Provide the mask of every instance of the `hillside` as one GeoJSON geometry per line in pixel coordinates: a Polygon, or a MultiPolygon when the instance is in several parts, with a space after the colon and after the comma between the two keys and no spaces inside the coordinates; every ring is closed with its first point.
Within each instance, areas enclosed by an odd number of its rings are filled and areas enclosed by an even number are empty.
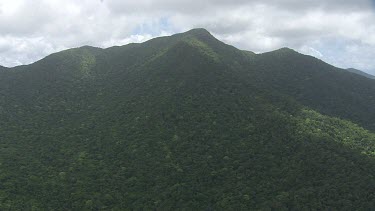
{"type": "Polygon", "coordinates": [[[347,68],[349,69],[345,69],[348,71],[356,74],[361,75],[368,78],[373,79],[375,79],[375,76],[372,75],[364,72],[360,70],[352,68],[347,68]]]}
{"type": "Polygon", "coordinates": [[[14,67],[0,73],[0,210],[125,210],[152,210],[246,210],[250,209],[303,210],[351,209],[368,210],[375,206],[375,126],[373,110],[375,85],[373,80],[342,71],[314,58],[299,54],[289,49],[282,49],[264,54],[256,54],[239,50],[216,39],[204,29],[195,29],[184,33],[155,39],[139,44],[132,44],[103,49],[86,46],[53,54],[31,65],[14,67]]]}
{"type": "Polygon", "coordinates": [[[258,55],[255,62],[249,68],[254,74],[250,76],[258,85],[264,89],[270,89],[274,92],[280,92],[293,98],[304,105],[314,109],[324,114],[350,120],[368,129],[375,130],[375,111],[373,107],[375,104],[375,84],[373,80],[360,76],[332,66],[316,58],[298,53],[290,49],[285,48],[271,52],[258,55]]]}

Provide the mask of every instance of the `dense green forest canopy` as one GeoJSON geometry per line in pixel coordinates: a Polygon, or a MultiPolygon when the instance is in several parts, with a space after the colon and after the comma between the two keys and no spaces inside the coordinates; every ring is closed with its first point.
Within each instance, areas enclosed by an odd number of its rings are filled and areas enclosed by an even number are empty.
{"type": "Polygon", "coordinates": [[[221,42],[204,29],[194,29],[185,33],[153,39],[147,42],[103,49],[86,46],[53,54],[33,64],[0,70],[0,210],[77,210],[122,209],[169,210],[181,209],[214,210],[278,209],[285,210],[371,210],[375,204],[375,80],[331,66],[317,59],[286,48],[263,54],[242,51],[221,42]]]}

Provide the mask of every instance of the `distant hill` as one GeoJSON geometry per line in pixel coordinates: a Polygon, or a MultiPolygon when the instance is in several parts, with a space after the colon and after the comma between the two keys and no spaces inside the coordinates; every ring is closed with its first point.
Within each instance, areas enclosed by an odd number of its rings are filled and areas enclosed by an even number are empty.
{"type": "Polygon", "coordinates": [[[285,48],[274,51],[258,55],[252,65],[249,65],[248,69],[249,77],[255,81],[253,83],[264,89],[272,89],[272,91],[282,93],[291,97],[304,105],[312,108],[324,114],[350,120],[361,125],[366,128],[375,130],[375,111],[372,106],[375,105],[375,85],[374,81],[364,77],[344,71],[313,57],[304,55],[288,48],[285,48]]]}
{"type": "Polygon", "coordinates": [[[239,50],[218,40],[204,29],[194,29],[184,33],[153,39],[144,43],[113,47],[104,49],[87,46],[67,50],[53,54],[33,64],[11,68],[0,72],[0,210],[371,210],[375,205],[375,94],[375,81],[353,74],[287,48],[261,54],[239,50]]]}
{"type": "Polygon", "coordinates": [[[371,79],[375,79],[375,76],[372,75],[364,72],[357,69],[351,68],[347,68],[349,69],[345,69],[348,71],[356,74],[361,75],[363,76],[371,79]]]}

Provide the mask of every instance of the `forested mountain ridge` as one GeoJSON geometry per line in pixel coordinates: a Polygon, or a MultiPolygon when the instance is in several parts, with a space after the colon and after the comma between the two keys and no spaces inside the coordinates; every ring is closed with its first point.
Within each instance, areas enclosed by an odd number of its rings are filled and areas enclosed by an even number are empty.
{"type": "Polygon", "coordinates": [[[375,129],[375,111],[373,107],[375,104],[375,84],[373,80],[357,75],[352,74],[342,69],[337,68],[313,57],[304,55],[290,49],[284,48],[271,52],[262,54],[257,57],[257,62],[249,68],[255,69],[254,80],[261,81],[260,85],[267,89],[271,87],[275,91],[281,92],[292,97],[303,104],[331,116],[337,116],[344,119],[349,119],[369,129],[375,129]]]}
{"type": "Polygon", "coordinates": [[[349,69],[345,69],[348,71],[356,74],[361,75],[363,76],[371,79],[375,79],[375,76],[364,72],[360,70],[352,68],[347,68],[349,69]]]}
{"type": "Polygon", "coordinates": [[[372,97],[374,81],[339,70],[314,58],[286,49],[259,55],[239,50],[220,42],[204,29],[195,29],[185,33],[154,39],[144,43],[102,49],[86,46],[53,54],[31,65],[16,67],[0,73],[0,209],[68,210],[97,209],[216,209],[369,209],[375,206],[375,170],[375,137],[371,109],[364,115],[362,110],[374,105],[372,97]],[[323,102],[331,96],[329,103],[323,102]]]}
{"type": "Polygon", "coordinates": [[[2,70],[6,70],[7,68],[3,66],[0,65],[0,72],[2,70]]]}

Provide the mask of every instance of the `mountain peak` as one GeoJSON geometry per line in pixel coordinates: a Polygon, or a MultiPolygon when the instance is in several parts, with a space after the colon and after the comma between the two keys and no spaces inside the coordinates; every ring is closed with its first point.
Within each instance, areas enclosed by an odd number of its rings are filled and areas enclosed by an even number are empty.
{"type": "Polygon", "coordinates": [[[277,50],[274,51],[277,52],[283,52],[288,53],[286,52],[291,53],[298,53],[296,51],[292,49],[287,47],[282,47],[284,48],[281,48],[277,50]]]}
{"type": "Polygon", "coordinates": [[[296,51],[292,49],[287,47],[284,47],[273,51],[263,53],[260,55],[267,55],[280,57],[300,55],[301,54],[296,51]]]}
{"type": "Polygon", "coordinates": [[[211,33],[207,30],[203,28],[194,28],[190,30],[184,33],[188,34],[209,34],[211,33]]]}
{"type": "Polygon", "coordinates": [[[1,173],[0,210],[21,210],[33,208],[40,210],[65,208],[75,210],[169,210],[175,208],[186,210],[259,210],[286,209],[337,210],[348,209],[369,210],[373,207],[375,183],[375,96],[375,82],[361,77],[354,77],[349,73],[341,73],[337,68],[287,48],[264,54],[251,55],[215,39],[206,29],[194,29],[184,33],[153,39],[143,43],[103,49],[88,47],[75,48],[54,54],[36,63],[16,68],[12,71],[0,70],[0,152],[1,173]]]}
{"type": "Polygon", "coordinates": [[[188,35],[193,36],[199,38],[214,38],[214,36],[207,30],[203,28],[196,28],[192,29],[181,34],[185,35],[190,36],[188,35]]]}

